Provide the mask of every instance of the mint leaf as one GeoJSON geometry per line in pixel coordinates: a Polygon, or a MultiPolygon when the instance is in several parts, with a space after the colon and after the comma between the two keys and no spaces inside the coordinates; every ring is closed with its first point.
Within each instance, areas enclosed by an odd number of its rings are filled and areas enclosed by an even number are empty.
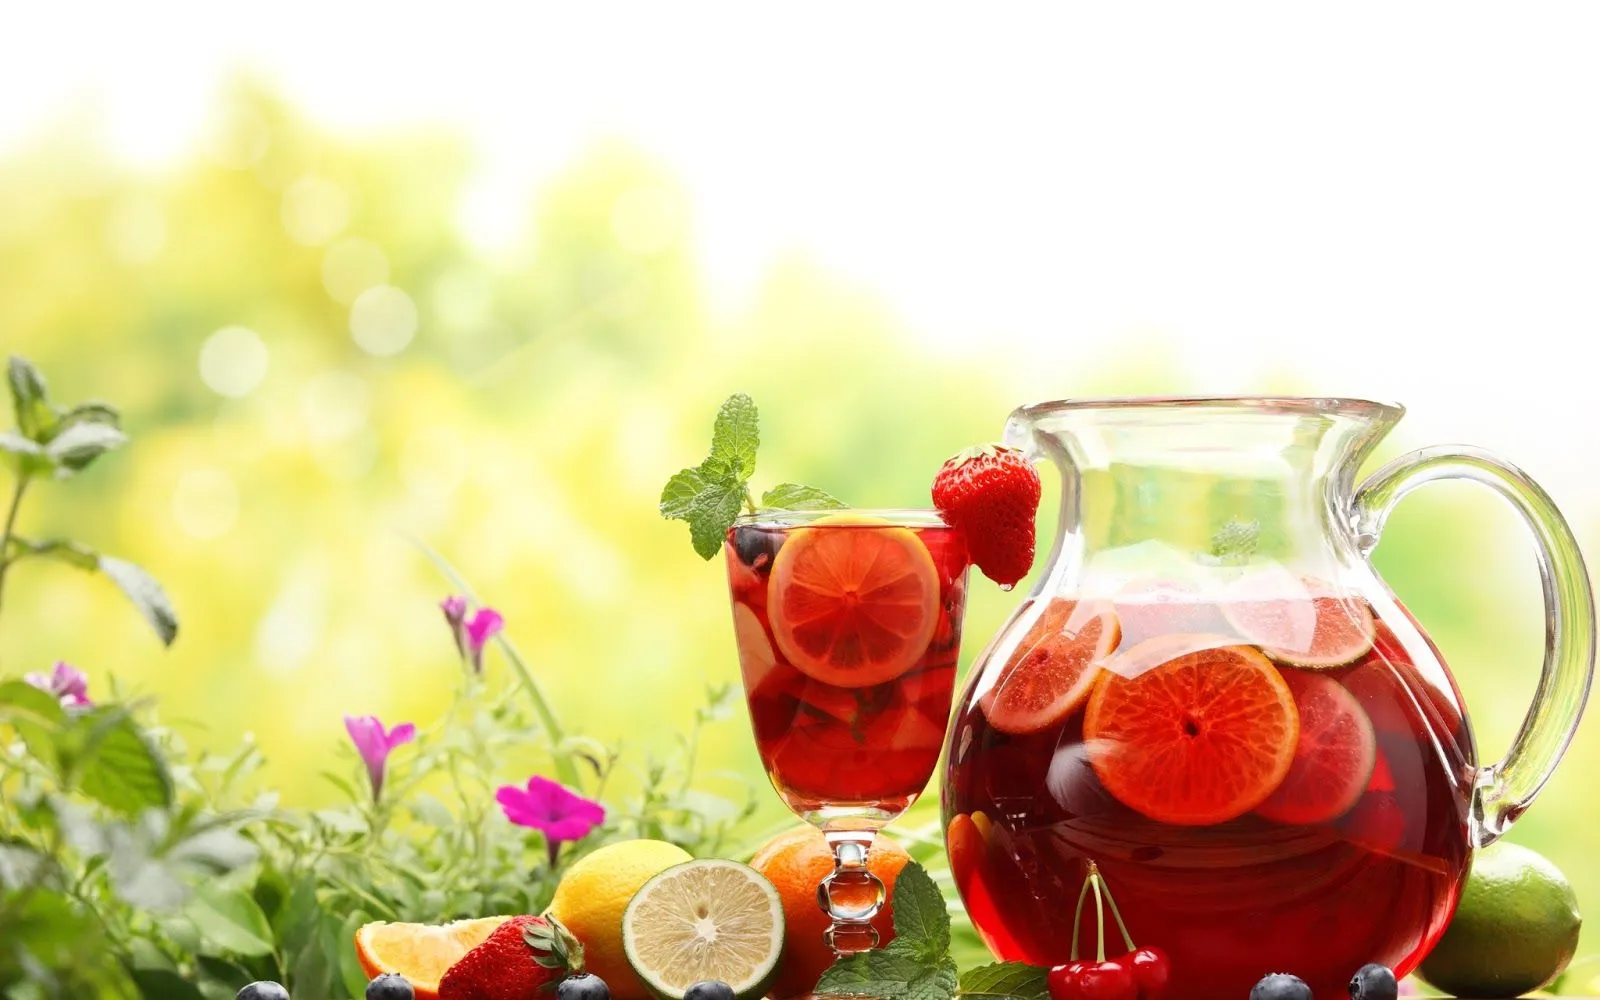
{"type": "Polygon", "coordinates": [[[904,867],[895,880],[892,898],[896,938],[883,948],[841,958],[821,977],[815,993],[875,997],[881,1000],[949,1000],[955,994],[959,980],[954,962],[949,956],[950,924],[943,897],[924,869],[914,861],[904,867]]]}
{"type": "Polygon", "coordinates": [[[179,625],[178,618],[166,593],[159,583],[139,566],[121,559],[101,555],[98,561],[98,568],[117,585],[124,595],[145,617],[165,646],[170,646],[177,636],[179,625]]]}
{"type": "Polygon", "coordinates": [[[758,411],[750,397],[742,392],[729,397],[720,408],[714,424],[711,456],[726,462],[740,480],[745,481],[754,473],[759,442],[758,411]]]}
{"type": "Polygon", "coordinates": [[[124,444],[128,438],[119,430],[110,424],[93,422],[79,422],[72,425],[54,436],[46,448],[46,455],[58,466],[57,477],[64,478],[85,468],[101,455],[124,444]]]}
{"type": "Polygon", "coordinates": [[[122,707],[114,706],[97,707],[74,719],[73,735],[80,744],[74,748],[82,792],[116,811],[135,817],[149,808],[165,808],[171,805],[174,794],[173,780],[158,750],[122,707]]]}
{"type": "Polygon", "coordinates": [[[1259,539],[1259,526],[1257,521],[1244,521],[1234,518],[1222,526],[1213,536],[1211,542],[1211,554],[1221,565],[1240,565],[1247,562],[1256,551],[1259,539]]]}
{"type": "Polygon", "coordinates": [[[740,481],[723,480],[708,485],[697,497],[688,516],[692,542],[697,553],[703,558],[709,560],[719,551],[731,526],[743,507],[747,495],[744,483],[740,481]]]}
{"type": "Polygon", "coordinates": [[[959,981],[960,992],[963,997],[987,998],[991,1000],[1048,1000],[1047,968],[1017,962],[1006,962],[977,967],[962,974],[959,981]]]}
{"type": "Polygon", "coordinates": [[[688,520],[701,493],[708,485],[704,476],[698,468],[685,468],[671,477],[662,492],[659,504],[660,512],[663,518],[688,520]]]}
{"type": "Polygon", "coordinates": [[[817,488],[790,483],[784,483],[774,487],[763,494],[760,503],[761,509],[797,510],[815,510],[845,508],[844,503],[826,492],[817,488]]]}
{"type": "Polygon", "coordinates": [[[893,891],[893,917],[896,937],[891,945],[905,943],[911,947],[913,954],[926,963],[932,963],[947,955],[950,945],[950,920],[943,896],[924,868],[918,864],[908,863],[896,878],[893,891]]]}

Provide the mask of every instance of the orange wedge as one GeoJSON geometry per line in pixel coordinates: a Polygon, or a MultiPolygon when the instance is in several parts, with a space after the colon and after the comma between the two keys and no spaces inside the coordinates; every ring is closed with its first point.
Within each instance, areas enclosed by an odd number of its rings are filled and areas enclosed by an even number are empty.
{"type": "Polygon", "coordinates": [[[865,516],[841,514],[792,531],[776,557],[769,584],[768,613],[778,651],[799,671],[822,684],[853,688],[887,683],[905,673],[924,656],[939,620],[940,581],[930,553],[914,531],[865,516]]]}
{"type": "Polygon", "coordinates": [[[358,958],[369,979],[384,973],[400,973],[412,984],[417,1000],[437,1000],[439,983],[451,966],[486,939],[510,917],[495,916],[436,925],[409,923],[374,922],[363,925],[355,933],[355,946],[358,958]]]}

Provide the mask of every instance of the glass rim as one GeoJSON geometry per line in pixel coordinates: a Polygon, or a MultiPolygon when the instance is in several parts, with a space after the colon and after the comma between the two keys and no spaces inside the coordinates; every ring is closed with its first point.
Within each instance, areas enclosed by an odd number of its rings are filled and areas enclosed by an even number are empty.
{"type": "Polygon", "coordinates": [[[825,518],[842,514],[877,518],[886,523],[855,525],[859,527],[904,527],[908,528],[951,527],[937,510],[932,508],[866,508],[844,507],[812,510],[759,510],[754,513],[745,512],[735,519],[734,526],[755,526],[792,527],[813,524],[825,518]]]}
{"type": "Polygon", "coordinates": [[[1307,414],[1340,415],[1368,419],[1398,420],[1405,412],[1404,406],[1395,402],[1379,401],[1356,397],[1313,397],[1246,395],[1168,395],[1162,396],[1088,397],[1044,401],[1021,406],[1013,413],[1031,418],[1066,412],[1110,410],[1158,409],[1239,409],[1286,415],[1307,414]]]}

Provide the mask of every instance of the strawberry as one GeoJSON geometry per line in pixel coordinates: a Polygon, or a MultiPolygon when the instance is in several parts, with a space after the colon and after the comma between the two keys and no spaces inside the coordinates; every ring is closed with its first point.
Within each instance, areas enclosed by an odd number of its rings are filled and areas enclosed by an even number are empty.
{"type": "Polygon", "coordinates": [[[438,1000],[547,1000],[562,979],[583,970],[582,945],[554,918],[524,915],[510,918],[486,939],[451,966],[440,983],[438,1000]]]}
{"type": "Polygon", "coordinates": [[[1019,450],[996,445],[989,445],[966,450],[949,459],[936,474],[932,489],[932,501],[948,523],[964,534],[974,564],[989,578],[1007,589],[1026,575],[1032,566],[1035,549],[1035,518],[1041,495],[1041,482],[1034,467],[1019,450]]]}

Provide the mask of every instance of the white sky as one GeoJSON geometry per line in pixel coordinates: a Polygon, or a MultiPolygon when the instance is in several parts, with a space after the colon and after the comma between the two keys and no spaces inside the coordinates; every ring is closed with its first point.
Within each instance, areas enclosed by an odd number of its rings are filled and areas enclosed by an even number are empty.
{"type": "Polygon", "coordinates": [[[1011,358],[1037,373],[1098,363],[1161,334],[1201,391],[1249,391],[1286,372],[1304,389],[1406,401],[1410,441],[1464,439],[1509,453],[1573,506],[1596,507],[1593,344],[1600,308],[1600,5],[1472,3],[965,5],[891,4],[560,4],[146,3],[0,5],[0,150],[17,145],[73,107],[101,106],[118,155],[154,167],[189,150],[220,79],[244,67],[263,73],[317,120],[354,132],[419,121],[451,123],[477,145],[483,170],[467,218],[477,239],[493,244],[496,217],[596,135],[623,134],[660,156],[689,186],[698,241],[717,301],[735,307],[774,255],[798,248],[883,295],[933,349],[1011,358]]]}

